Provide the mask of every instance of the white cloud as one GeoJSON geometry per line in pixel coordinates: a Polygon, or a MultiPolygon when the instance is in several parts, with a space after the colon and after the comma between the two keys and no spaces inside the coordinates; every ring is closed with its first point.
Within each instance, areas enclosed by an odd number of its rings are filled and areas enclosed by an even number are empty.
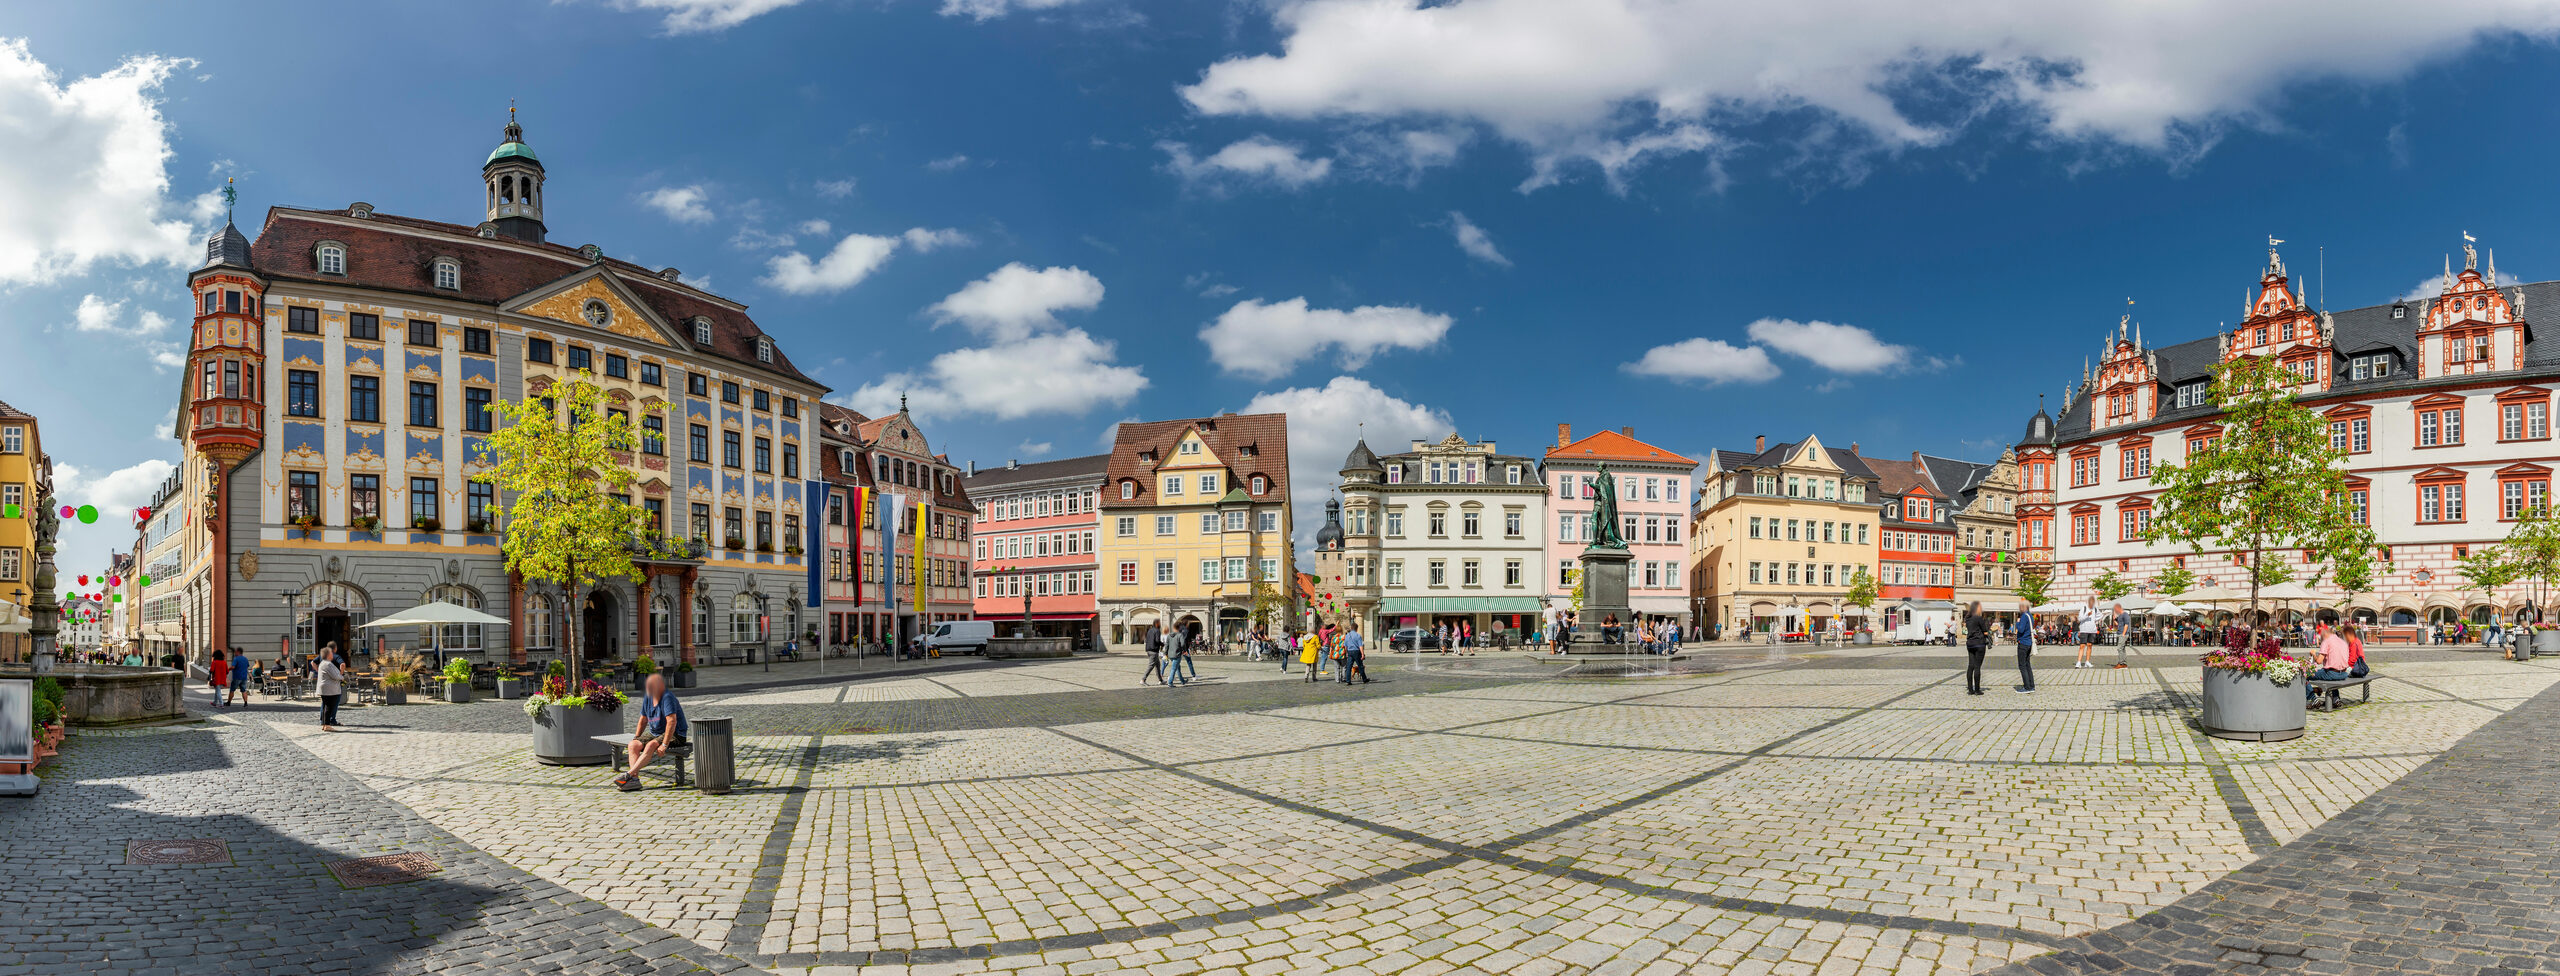
{"type": "Polygon", "coordinates": [[[186,218],[206,219],[201,199],[182,206],[169,198],[170,182],[165,165],[172,152],[156,96],[170,73],[195,62],[154,56],[132,56],[107,73],[62,83],[50,68],[35,59],[24,39],[0,39],[0,132],[10,133],[8,151],[0,156],[0,286],[45,282],[85,273],[97,262],[182,266],[202,256],[199,232],[186,218]]]}
{"type": "Polygon", "coordinates": [[[172,461],[150,458],[94,478],[78,466],[58,461],[54,467],[56,505],[94,506],[100,511],[96,523],[84,524],[72,518],[61,521],[58,563],[70,573],[60,578],[64,589],[71,589],[78,573],[92,571],[75,569],[97,559],[96,567],[103,568],[107,552],[130,548],[134,543],[133,516],[136,509],[147,504],[176,468],[172,461]]]}
{"type": "Polygon", "coordinates": [[[1910,347],[1884,343],[1863,327],[1817,321],[1802,322],[1786,319],[1763,318],[1748,325],[1747,332],[1755,342],[1837,373],[1870,374],[1900,367],[1938,368],[1948,364],[1942,359],[1920,355],[1910,347]]]}
{"type": "Polygon", "coordinates": [[[894,373],[854,391],[840,400],[855,410],[875,414],[895,411],[900,395],[908,396],[916,414],[943,417],[979,414],[1005,420],[1045,414],[1082,413],[1101,406],[1124,404],[1150,383],[1138,367],[1117,365],[1114,343],[1096,339],[1078,328],[995,343],[987,347],[958,349],[936,356],[922,371],[894,373]]]}
{"type": "Polygon", "coordinates": [[[178,368],[184,364],[184,351],[180,342],[165,338],[174,323],[164,315],[146,308],[137,309],[131,317],[126,314],[128,301],[109,301],[94,293],[84,295],[74,312],[71,328],[76,332],[99,333],[124,341],[116,344],[119,348],[131,348],[143,352],[158,371],[178,368]]]}
{"type": "Polygon", "coordinates": [[[1730,382],[1756,383],[1774,378],[1782,372],[1770,359],[1766,351],[1756,346],[1737,346],[1718,340],[1700,337],[1649,349],[1639,361],[1622,365],[1622,369],[1632,374],[1711,384],[1730,382]]]}
{"type": "Polygon", "coordinates": [[[1188,182],[1216,186],[1235,181],[1265,181],[1295,190],[1324,179],[1332,170],[1332,158],[1306,158],[1301,147],[1258,134],[1228,145],[1205,158],[1194,156],[1187,144],[1163,141],[1157,146],[1169,156],[1167,168],[1188,182]]]}
{"type": "Polygon", "coordinates": [[[1205,287],[1199,292],[1202,297],[1216,299],[1237,293],[1240,289],[1235,286],[1223,283],[1216,283],[1205,287]]]}
{"type": "Polygon", "coordinates": [[[1449,215],[1457,245],[1471,258],[1509,268],[1513,263],[1498,251],[1487,233],[1468,219],[1462,212],[1452,210],[1449,215]]]}
{"type": "Polygon", "coordinates": [[[1216,363],[1226,371],[1264,379],[1276,378],[1329,348],[1337,351],[1342,370],[1357,370],[1379,351],[1393,348],[1424,349],[1441,341],[1453,323],[1452,317],[1409,306],[1363,306],[1349,310],[1313,309],[1303,297],[1275,303],[1247,300],[1237,303],[1199,333],[1216,363]]]}
{"type": "Polygon", "coordinates": [[[762,14],[796,5],[802,0],[614,0],[621,9],[664,13],[662,28],[671,35],[722,31],[762,14]]]}
{"type": "Polygon", "coordinates": [[[2205,150],[2229,125],[2264,125],[2290,85],[2307,81],[2383,82],[2511,31],[2549,39],[2560,26],[2560,9],[2543,0],[2487,0],[2450,4],[2335,3],[2331,0],[2277,0],[2235,5],[2157,3],[2150,0],[1985,0],[1951,5],[1859,0],[1783,4],[1690,0],[1281,0],[1269,5],[1281,51],[1221,59],[1179,93],[1203,114],[1295,120],[1333,119],[1351,126],[1452,123],[1484,127],[1530,152],[1530,188],[1552,180],[1563,165],[1593,165],[1611,180],[1648,158],[1700,151],[1724,141],[1719,134],[1774,121],[1780,132],[1754,132],[1754,141],[1830,140],[1849,153],[1940,144],[1970,126],[2014,125],[2032,138],[2067,147],[2129,147],[2182,162],[2205,150]]]}
{"type": "Polygon", "coordinates": [[[1053,449],[1053,444],[1047,441],[1033,442],[1027,440],[1017,445],[1016,450],[1021,457],[1040,457],[1048,455],[1053,449]]]}
{"type": "Polygon", "coordinates": [[[708,194],[700,183],[681,187],[660,187],[642,196],[641,203],[657,210],[672,221],[687,224],[706,223],[714,219],[714,213],[704,204],[708,194]]]}
{"type": "Polygon", "coordinates": [[[799,224],[796,228],[797,233],[813,235],[824,235],[831,230],[831,223],[822,219],[810,219],[799,224]]]}
{"type": "Polygon", "coordinates": [[[1259,394],[1241,410],[1245,413],[1281,412],[1288,415],[1291,478],[1298,541],[1305,545],[1323,525],[1322,507],[1330,487],[1337,483],[1339,469],[1355,443],[1365,436],[1374,451],[1393,452],[1414,438],[1440,438],[1455,428],[1447,412],[1399,399],[1356,377],[1338,376],[1322,387],[1294,388],[1259,394]]]}
{"type": "Polygon", "coordinates": [[[821,196],[830,199],[842,199],[852,195],[857,185],[855,178],[848,177],[844,179],[818,182],[815,187],[821,196]]]}
{"type": "Polygon", "coordinates": [[[928,170],[936,172],[948,172],[962,168],[968,165],[971,161],[970,157],[964,154],[956,154],[930,161],[925,165],[928,170]]]}
{"type": "Polygon", "coordinates": [[[966,17],[981,22],[1002,17],[1013,12],[1027,12],[1051,10],[1079,2],[1079,0],[945,0],[939,11],[943,16],[966,17]]]}
{"type": "Polygon", "coordinates": [[[814,260],[800,251],[768,259],[768,273],[760,282],[790,294],[805,295],[843,291],[861,282],[887,262],[902,245],[921,252],[969,242],[967,236],[955,230],[914,228],[894,237],[850,233],[823,257],[814,260]]]}
{"type": "Polygon", "coordinates": [[[1058,326],[1055,313],[1062,310],[1090,310],[1098,306],[1104,297],[1104,287],[1097,277],[1076,267],[1053,267],[1036,270],[1015,261],[971,283],[927,309],[938,322],[961,322],[981,337],[999,341],[1019,341],[1038,329],[1058,326]]]}

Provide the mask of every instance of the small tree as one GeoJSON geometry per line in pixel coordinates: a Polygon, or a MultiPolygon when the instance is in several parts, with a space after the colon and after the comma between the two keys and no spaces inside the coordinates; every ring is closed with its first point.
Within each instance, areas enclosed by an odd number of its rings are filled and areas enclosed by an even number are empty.
{"type": "Polygon", "coordinates": [[[2517,567],[2507,559],[2498,546],[2481,547],[2457,561],[2457,572],[2461,574],[2470,587],[2486,597],[2494,598],[2496,589],[2517,581],[2517,567]]]}
{"type": "Polygon", "coordinates": [[[2535,506],[2521,513],[2508,538],[2496,548],[2512,573],[2511,581],[2529,581],[2534,584],[2533,599],[2538,615],[2547,612],[2549,598],[2554,586],[2560,586],[2560,513],[2547,506],[2535,506]]]}
{"type": "Polygon", "coordinates": [[[1251,592],[1250,616],[1257,628],[1268,630],[1273,623],[1285,619],[1288,611],[1287,599],[1278,586],[1268,581],[1258,581],[1253,584],[1251,592]]]}
{"type": "Polygon", "coordinates": [[[2181,463],[2157,466],[2150,477],[2158,491],[2145,541],[2178,543],[2197,550],[2225,549],[2236,555],[2250,579],[2249,608],[2255,616],[2262,587],[2292,576],[2282,551],[2306,548],[2328,553],[2369,552],[2375,544],[2371,530],[2354,517],[2341,464],[2343,453],[2331,445],[2325,418],[2296,402],[2294,391],[2302,378],[2270,357],[2244,357],[2217,366],[2214,390],[2224,411],[2222,436],[2181,463]]]}
{"type": "Polygon", "coordinates": [[[1872,622],[1873,608],[1879,597],[1879,580],[1863,565],[1858,565],[1848,579],[1848,588],[1842,599],[1845,604],[1862,608],[1865,619],[1872,622]]]}
{"type": "Polygon", "coordinates": [[[2031,607],[2046,604],[2051,583],[2050,577],[2047,573],[2021,572],[2018,583],[2012,590],[2014,595],[2031,607]]]}
{"type": "MultiPolygon", "coordinates": [[[[583,589],[600,580],[635,575],[630,546],[644,524],[646,512],[626,501],[636,480],[624,459],[637,445],[630,418],[605,411],[605,394],[586,370],[545,390],[559,408],[546,405],[542,396],[491,404],[499,420],[477,460],[490,467],[472,477],[512,496],[503,505],[503,554],[508,568],[526,579],[558,585],[569,600],[563,611],[582,605],[583,589]]],[[[571,675],[584,678],[583,652],[577,627],[565,626],[571,675]]]]}
{"type": "Polygon", "coordinates": [[[2197,578],[2194,573],[2182,565],[2173,565],[2159,572],[2151,581],[2153,588],[2164,598],[2187,591],[2195,587],[2197,578]]]}
{"type": "Polygon", "coordinates": [[[2130,581],[2121,577],[2116,570],[2111,569],[2092,579],[2092,586],[2100,603],[2107,603],[2131,593],[2135,585],[2130,581]]]}

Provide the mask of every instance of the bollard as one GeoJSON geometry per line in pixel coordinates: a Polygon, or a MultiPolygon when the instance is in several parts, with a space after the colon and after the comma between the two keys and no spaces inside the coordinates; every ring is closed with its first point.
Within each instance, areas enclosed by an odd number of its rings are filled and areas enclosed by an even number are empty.
{"type": "Polygon", "coordinates": [[[695,786],[700,793],[724,796],[731,792],[734,776],[734,756],[733,719],[729,717],[705,717],[692,720],[694,774],[695,786]]]}

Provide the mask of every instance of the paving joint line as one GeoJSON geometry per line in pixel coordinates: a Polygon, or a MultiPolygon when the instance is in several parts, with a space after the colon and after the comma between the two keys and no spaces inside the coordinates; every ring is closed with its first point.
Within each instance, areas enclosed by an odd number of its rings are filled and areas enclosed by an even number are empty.
{"type": "Polygon", "coordinates": [[[824,743],[825,734],[812,735],[803,752],[793,787],[786,793],[760,853],[759,862],[723,942],[724,950],[735,955],[756,952],[770,923],[773,904],[807,796],[824,743]]]}
{"type": "MultiPolygon", "coordinates": [[[[2252,801],[2209,736],[2203,732],[2199,719],[2191,717],[2183,723],[2200,755],[2220,797],[2254,858],[2263,858],[2281,846],[2259,815],[2252,801]]],[[[2163,692],[2183,702],[2186,694],[2170,684],[2164,673],[2154,670],[2153,675],[2163,692]]]]}

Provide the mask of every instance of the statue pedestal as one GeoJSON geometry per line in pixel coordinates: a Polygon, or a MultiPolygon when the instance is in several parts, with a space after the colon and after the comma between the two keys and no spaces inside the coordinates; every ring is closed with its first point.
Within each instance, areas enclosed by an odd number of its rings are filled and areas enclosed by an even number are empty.
{"type": "Polygon", "coordinates": [[[1632,556],[1627,548],[1595,546],[1585,549],[1579,557],[1583,598],[1575,636],[1569,653],[1579,655],[1629,654],[1639,649],[1625,641],[1632,629],[1635,619],[1628,598],[1628,577],[1632,556]],[[1613,614],[1620,630],[1621,643],[1605,643],[1602,627],[1613,614]]]}

